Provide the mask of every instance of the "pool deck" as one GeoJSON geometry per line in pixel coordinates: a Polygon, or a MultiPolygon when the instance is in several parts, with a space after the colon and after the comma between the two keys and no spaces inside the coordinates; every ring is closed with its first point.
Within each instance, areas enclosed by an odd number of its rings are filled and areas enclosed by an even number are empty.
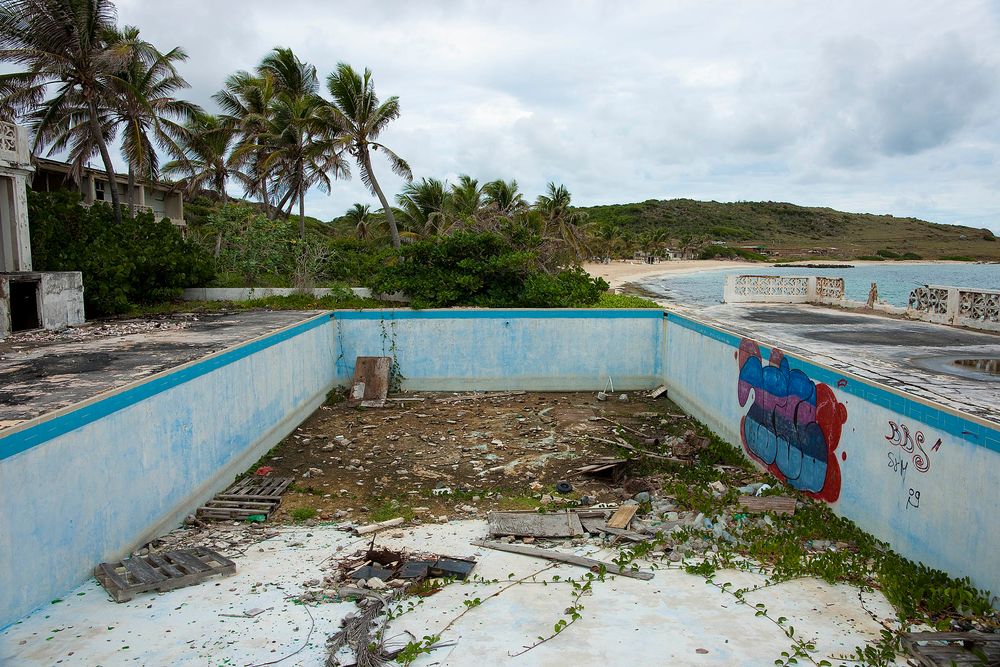
{"type": "Polygon", "coordinates": [[[1000,335],[929,323],[810,305],[790,305],[726,304],[698,310],[684,310],[734,332],[899,390],[1000,424],[1000,376],[962,368],[954,363],[955,359],[1000,358],[1000,335]]]}
{"type": "Polygon", "coordinates": [[[237,313],[176,315],[171,317],[97,322],[59,332],[35,331],[12,335],[0,341],[0,430],[95,396],[306,319],[319,311],[255,311],[237,313]]]}
{"type": "MultiPolygon", "coordinates": [[[[551,632],[574,598],[568,578],[581,579],[587,570],[475,547],[469,543],[487,535],[486,521],[470,520],[420,526],[379,534],[378,546],[476,558],[474,574],[486,582],[448,585],[390,623],[385,634],[390,649],[438,632],[447,646],[417,658],[413,665],[479,666],[505,664],[524,666],[571,665],[585,667],[629,663],[637,665],[770,665],[793,644],[782,628],[756,611],[762,604],[773,618],[784,616],[798,638],[815,641],[815,658],[837,664],[857,647],[877,638],[883,627],[876,619],[893,619],[893,610],[882,594],[806,578],[774,584],[758,573],[718,571],[715,581],[750,588],[746,605],[674,564],[662,563],[651,581],[609,576],[581,598],[581,619],[555,637],[519,656],[515,655],[551,632]],[[509,583],[535,574],[533,582],[509,583]],[[482,604],[466,605],[477,597],[482,604]]],[[[249,547],[237,561],[236,575],[169,592],[140,594],[133,601],[115,605],[93,579],[0,633],[0,664],[37,665],[267,665],[324,665],[326,639],[337,631],[340,620],[359,609],[352,601],[297,604],[289,598],[303,593],[305,581],[324,578],[340,557],[367,546],[368,537],[357,538],[330,525],[280,530],[277,536],[249,547]],[[252,609],[266,610],[252,618],[232,617],[252,609]]],[[[617,552],[591,544],[583,547],[561,546],[560,550],[607,559],[617,552]]],[[[342,664],[353,664],[349,651],[338,655],[342,664]]]]}

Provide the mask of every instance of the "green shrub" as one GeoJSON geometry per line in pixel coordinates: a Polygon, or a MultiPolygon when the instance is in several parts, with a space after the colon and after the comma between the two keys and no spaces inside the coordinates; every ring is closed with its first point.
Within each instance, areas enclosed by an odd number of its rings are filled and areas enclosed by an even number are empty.
{"type": "Polygon", "coordinates": [[[294,521],[299,522],[314,518],[318,513],[315,508],[303,507],[293,509],[289,514],[294,521]]]}
{"type": "Polygon", "coordinates": [[[596,308],[623,309],[643,308],[662,309],[662,306],[648,299],[635,295],[611,293],[606,292],[601,294],[599,300],[592,307],[596,308]]]}
{"type": "Polygon", "coordinates": [[[517,248],[505,237],[495,233],[460,232],[450,236],[420,241],[406,246],[382,268],[369,277],[367,285],[379,293],[404,292],[411,300],[411,305],[416,308],[463,306],[492,307],[577,307],[595,303],[608,284],[602,279],[594,279],[578,267],[564,270],[554,275],[545,274],[539,266],[536,252],[517,248]]]}
{"type": "Polygon", "coordinates": [[[973,257],[962,255],[947,255],[942,257],[939,259],[953,261],[972,262],[977,261],[973,257]]]}
{"type": "Polygon", "coordinates": [[[906,252],[899,257],[899,259],[906,260],[920,260],[924,258],[920,255],[913,252],[906,252]]]}
{"type": "Polygon", "coordinates": [[[152,304],[178,297],[183,288],[205,285],[213,276],[211,258],[195,244],[184,239],[178,229],[167,220],[155,221],[151,213],[140,213],[134,217],[124,214],[121,224],[115,223],[110,206],[81,207],[79,194],[67,191],[44,193],[28,191],[28,208],[34,269],[41,271],[81,271],[83,275],[85,308],[89,317],[125,313],[139,304],[152,304]]]}
{"type": "Polygon", "coordinates": [[[884,257],[877,255],[861,255],[856,259],[867,261],[884,261],[885,259],[884,257]]]}
{"type": "Polygon", "coordinates": [[[881,250],[877,251],[877,255],[883,258],[890,259],[900,259],[900,254],[884,249],[881,250]]]}

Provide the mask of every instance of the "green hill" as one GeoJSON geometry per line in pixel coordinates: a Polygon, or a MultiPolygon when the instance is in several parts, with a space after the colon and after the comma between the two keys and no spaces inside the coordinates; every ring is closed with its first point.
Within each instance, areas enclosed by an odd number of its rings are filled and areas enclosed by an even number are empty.
{"type": "Polygon", "coordinates": [[[850,259],[881,253],[885,256],[913,254],[929,259],[960,257],[988,260],[1000,260],[1000,244],[989,230],[935,223],[913,218],[843,212],[828,208],[799,206],[780,202],[743,202],[727,203],[674,199],[670,200],[650,200],[640,203],[581,207],[588,215],[594,232],[606,238],[617,234],[637,239],[665,236],[678,244],[692,238],[724,242],[733,246],[763,246],[770,254],[785,258],[825,256],[829,258],[850,259]]]}

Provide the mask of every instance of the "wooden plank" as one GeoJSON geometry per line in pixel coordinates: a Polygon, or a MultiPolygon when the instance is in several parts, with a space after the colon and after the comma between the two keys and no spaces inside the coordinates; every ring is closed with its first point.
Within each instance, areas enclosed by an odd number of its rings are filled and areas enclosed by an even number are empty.
{"type": "Polygon", "coordinates": [[[258,509],[269,510],[273,508],[276,503],[272,501],[256,501],[240,500],[236,501],[228,500],[218,500],[214,499],[207,502],[203,507],[217,509],[226,509],[230,508],[241,509],[258,509]]]}
{"type": "Polygon", "coordinates": [[[613,563],[605,562],[555,551],[515,544],[508,544],[497,542],[473,541],[473,545],[485,548],[575,565],[596,571],[603,567],[607,573],[642,580],[650,580],[655,576],[652,572],[639,570],[623,569],[613,563]]]}
{"type": "Polygon", "coordinates": [[[360,356],[356,359],[352,390],[347,401],[347,405],[354,407],[361,405],[368,407],[381,407],[384,403],[388,394],[390,369],[392,361],[391,357],[368,357],[360,356]]]}
{"type": "Polygon", "coordinates": [[[377,523],[359,527],[354,530],[356,535],[363,535],[378,531],[383,529],[400,525],[405,521],[403,518],[400,517],[377,523]]]}
{"type": "Polygon", "coordinates": [[[491,536],[573,537],[583,535],[584,531],[579,517],[574,513],[568,512],[546,513],[491,512],[488,516],[488,522],[491,536]]]}
{"type": "Polygon", "coordinates": [[[791,515],[795,513],[796,505],[796,499],[786,496],[763,496],[759,497],[755,496],[744,495],[739,497],[738,504],[741,509],[750,513],[755,513],[772,512],[778,514],[791,515]]]}
{"type": "Polygon", "coordinates": [[[607,526],[611,528],[626,529],[634,516],[638,510],[638,505],[622,505],[607,522],[607,526]]]}
{"type": "Polygon", "coordinates": [[[163,572],[169,577],[177,578],[184,575],[184,573],[173,565],[158,555],[151,554],[146,557],[149,563],[163,572]]]}
{"type": "Polygon", "coordinates": [[[155,570],[140,557],[133,557],[122,561],[122,565],[131,577],[143,584],[156,584],[168,578],[155,570]]]}
{"type": "Polygon", "coordinates": [[[649,392],[648,397],[654,399],[659,397],[667,392],[667,385],[661,385],[653,390],[649,392]]]}
{"type": "Polygon", "coordinates": [[[170,553],[175,562],[179,562],[187,566],[192,570],[200,572],[207,572],[211,571],[211,567],[187,551],[178,551],[170,553]]]}
{"type": "Polygon", "coordinates": [[[982,633],[977,631],[968,632],[927,632],[905,633],[901,635],[901,647],[922,667],[944,667],[970,665],[983,665],[982,659],[972,651],[978,651],[984,654],[988,665],[1000,664],[1000,635],[982,633]]]}

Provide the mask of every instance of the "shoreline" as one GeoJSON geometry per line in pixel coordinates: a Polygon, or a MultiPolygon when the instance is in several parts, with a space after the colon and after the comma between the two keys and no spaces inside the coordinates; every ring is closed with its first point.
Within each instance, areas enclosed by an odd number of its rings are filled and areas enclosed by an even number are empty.
{"type": "MultiPolygon", "coordinates": [[[[773,268],[772,263],[756,263],[732,260],[670,260],[654,264],[648,264],[627,260],[617,260],[607,264],[588,262],[581,267],[592,276],[604,278],[614,292],[643,280],[670,275],[687,275],[711,271],[742,268],[746,267],[750,272],[755,268],[773,268]]],[[[807,260],[811,264],[842,265],[846,263],[855,266],[885,265],[889,266],[908,265],[969,265],[974,263],[951,260],[922,260],[882,261],[864,260],[849,261],[839,260],[807,260]]],[[[814,267],[802,267],[807,270],[814,267]]]]}

